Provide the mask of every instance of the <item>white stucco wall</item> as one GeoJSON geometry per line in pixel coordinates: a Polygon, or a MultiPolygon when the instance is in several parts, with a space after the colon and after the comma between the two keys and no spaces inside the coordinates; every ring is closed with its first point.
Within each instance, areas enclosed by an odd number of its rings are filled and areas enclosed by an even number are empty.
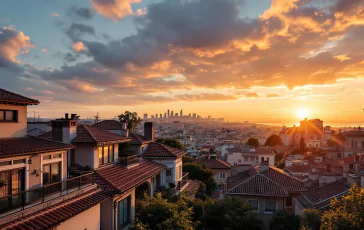
{"type": "Polygon", "coordinates": [[[88,165],[94,169],[98,167],[98,150],[96,149],[95,151],[95,145],[83,144],[79,144],[76,146],[75,155],[75,163],[82,165],[80,166],[84,166],[88,165]],[[97,156],[96,161],[95,161],[94,157],[95,155],[97,156]],[[96,153],[97,151],[97,154],[94,153],[96,153]]]}
{"type": "Polygon", "coordinates": [[[27,135],[27,106],[22,106],[10,105],[0,104],[0,111],[1,109],[8,110],[17,110],[18,112],[18,121],[16,122],[0,122],[0,138],[5,137],[22,137],[26,135],[27,135]]]}
{"type": "Polygon", "coordinates": [[[54,229],[59,230],[86,230],[84,229],[91,230],[100,230],[100,204],[98,204],[87,210],[82,212],[81,213],[66,221],[62,223],[54,229]]]}

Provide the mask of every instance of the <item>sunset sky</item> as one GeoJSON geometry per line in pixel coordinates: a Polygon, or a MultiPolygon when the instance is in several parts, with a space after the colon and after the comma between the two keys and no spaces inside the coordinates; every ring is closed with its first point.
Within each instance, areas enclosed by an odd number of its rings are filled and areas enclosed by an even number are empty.
{"type": "Polygon", "coordinates": [[[77,113],[83,118],[100,113],[101,118],[110,118],[127,110],[150,114],[163,113],[169,109],[178,112],[182,107],[185,113],[195,112],[203,116],[223,117],[231,121],[249,121],[288,124],[293,124],[306,115],[310,118],[320,118],[329,123],[364,123],[364,1],[360,0],[230,0],[42,0],[35,1],[23,0],[2,0],[0,4],[0,87],[40,100],[42,104],[30,108],[42,117],[53,118],[62,116],[64,112],[77,113]]]}

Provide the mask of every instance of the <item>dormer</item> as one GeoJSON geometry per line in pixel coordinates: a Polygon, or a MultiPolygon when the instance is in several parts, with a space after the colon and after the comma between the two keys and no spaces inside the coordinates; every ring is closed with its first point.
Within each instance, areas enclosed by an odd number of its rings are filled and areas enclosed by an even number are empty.
{"type": "Polygon", "coordinates": [[[38,105],[39,101],[5,90],[0,88],[0,128],[1,126],[0,138],[9,137],[23,137],[27,135],[27,105],[38,105]]]}

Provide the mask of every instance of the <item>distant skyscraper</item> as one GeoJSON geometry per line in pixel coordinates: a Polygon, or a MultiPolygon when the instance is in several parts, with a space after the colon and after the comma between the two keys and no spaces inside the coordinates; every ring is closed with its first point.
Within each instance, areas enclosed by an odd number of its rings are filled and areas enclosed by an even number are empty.
{"type": "Polygon", "coordinates": [[[151,115],[151,118],[154,119],[154,115],[151,115]]]}
{"type": "Polygon", "coordinates": [[[146,112],[143,117],[144,120],[147,120],[148,118],[148,114],[146,112]]]}
{"type": "Polygon", "coordinates": [[[180,112],[180,116],[183,116],[183,110],[181,108],[180,112]]]}
{"type": "Polygon", "coordinates": [[[178,113],[175,113],[175,116],[178,117],[178,113]]]}
{"type": "Polygon", "coordinates": [[[171,111],[171,117],[173,117],[174,113],[173,115],[173,111],[171,111]]]}
{"type": "Polygon", "coordinates": [[[189,117],[191,117],[191,113],[189,113],[189,117]]]}
{"type": "Polygon", "coordinates": [[[168,108],[167,117],[171,116],[170,115],[170,110],[168,108]]]}
{"type": "Polygon", "coordinates": [[[156,119],[158,119],[158,114],[156,114],[156,119]]]}
{"type": "Polygon", "coordinates": [[[160,113],[160,118],[162,118],[162,113],[160,113]]]}
{"type": "Polygon", "coordinates": [[[167,113],[164,113],[164,118],[168,117],[167,116],[167,113]]]}

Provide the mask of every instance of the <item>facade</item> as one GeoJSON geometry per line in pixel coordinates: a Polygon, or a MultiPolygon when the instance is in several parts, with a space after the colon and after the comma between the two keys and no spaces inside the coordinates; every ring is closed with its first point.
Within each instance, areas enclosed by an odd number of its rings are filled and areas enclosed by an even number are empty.
{"type": "Polygon", "coordinates": [[[229,149],[229,151],[227,155],[227,160],[230,164],[234,164],[241,165],[239,164],[256,166],[262,164],[260,163],[268,162],[270,166],[271,165],[274,166],[275,162],[275,154],[272,149],[273,148],[267,147],[261,147],[257,148],[249,147],[243,147],[241,148],[235,148],[229,149]]]}
{"type": "Polygon", "coordinates": [[[208,159],[204,158],[197,159],[196,162],[200,164],[204,164],[213,171],[214,175],[214,178],[218,186],[219,185],[225,185],[226,183],[227,178],[231,176],[231,166],[229,163],[219,159],[215,159],[217,158],[215,157],[210,156],[208,159]]]}
{"type": "Polygon", "coordinates": [[[283,209],[291,213],[294,213],[294,209],[293,198],[300,195],[300,193],[306,191],[303,182],[295,178],[288,175],[282,170],[267,164],[262,164],[259,166],[251,167],[251,168],[227,179],[227,196],[240,198],[246,201],[255,209],[258,214],[259,218],[263,221],[264,229],[269,229],[269,224],[272,218],[273,214],[279,210],[283,209]]]}
{"type": "Polygon", "coordinates": [[[334,135],[332,139],[337,143],[338,143],[339,152],[341,153],[343,157],[346,157],[352,154],[364,152],[364,131],[361,127],[357,127],[359,128],[356,128],[352,131],[343,132],[339,133],[336,135],[334,135]]]}

